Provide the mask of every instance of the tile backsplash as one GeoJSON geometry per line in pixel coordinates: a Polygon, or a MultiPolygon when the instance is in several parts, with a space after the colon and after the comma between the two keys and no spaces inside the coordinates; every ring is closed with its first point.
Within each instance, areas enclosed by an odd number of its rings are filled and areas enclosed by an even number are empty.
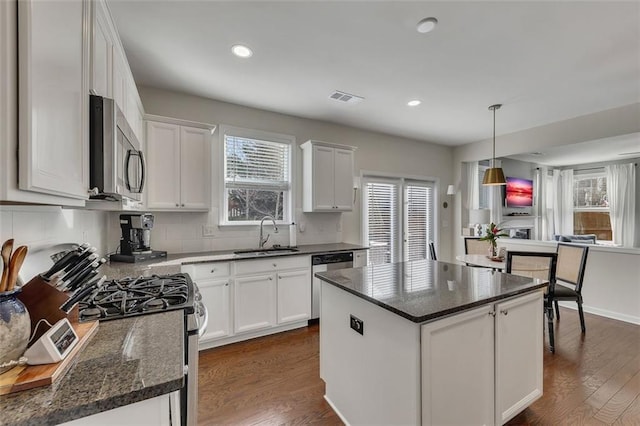
{"type": "MultiPolygon", "coordinates": [[[[151,232],[151,247],[156,250],[164,250],[170,253],[182,253],[236,249],[257,247],[259,236],[259,226],[218,226],[218,211],[215,207],[208,212],[151,212],[154,216],[154,227],[151,232]],[[204,236],[204,227],[211,227],[213,231],[213,236],[204,236]]],[[[297,245],[342,242],[342,219],[339,213],[317,213],[307,214],[298,209],[295,215],[298,232],[297,237],[297,245]]],[[[119,225],[119,213],[110,213],[108,229],[108,251],[113,252],[117,250],[121,233],[119,225]]],[[[274,244],[289,245],[289,226],[280,226],[277,234],[273,232],[272,226],[265,221],[264,232],[271,234],[268,245],[274,244]]]]}
{"type": "Polygon", "coordinates": [[[51,244],[66,243],[76,243],[87,242],[96,247],[101,254],[105,254],[107,249],[107,226],[109,214],[107,212],[71,209],[66,209],[56,206],[9,205],[11,206],[0,206],[0,241],[4,241],[10,238],[14,238],[15,246],[26,245],[32,248],[51,244]]]}

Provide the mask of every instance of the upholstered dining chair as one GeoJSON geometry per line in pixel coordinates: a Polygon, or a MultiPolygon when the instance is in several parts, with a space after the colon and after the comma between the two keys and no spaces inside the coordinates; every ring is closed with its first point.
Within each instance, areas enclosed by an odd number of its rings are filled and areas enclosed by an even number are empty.
{"type": "Polygon", "coordinates": [[[436,261],[437,259],[437,257],[434,243],[435,242],[431,241],[429,243],[429,259],[436,261]]]}
{"type": "Polygon", "coordinates": [[[507,251],[506,262],[506,272],[512,274],[547,280],[550,284],[544,299],[544,309],[547,317],[550,351],[555,353],[553,315],[553,308],[552,299],[549,298],[551,285],[556,280],[557,258],[557,252],[551,252],[507,251]]]}
{"type": "Polygon", "coordinates": [[[585,271],[588,251],[588,247],[583,245],[557,243],[557,262],[555,280],[550,287],[549,298],[549,302],[553,302],[558,320],[560,320],[560,314],[558,305],[558,301],[574,301],[577,303],[582,333],[586,333],[586,329],[582,305],[583,301],[581,293],[585,271]]]}
{"type": "Polygon", "coordinates": [[[465,249],[465,254],[472,255],[488,255],[490,247],[490,242],[486,240],[481,240],[480,237],[464,237],[465,249]]]}

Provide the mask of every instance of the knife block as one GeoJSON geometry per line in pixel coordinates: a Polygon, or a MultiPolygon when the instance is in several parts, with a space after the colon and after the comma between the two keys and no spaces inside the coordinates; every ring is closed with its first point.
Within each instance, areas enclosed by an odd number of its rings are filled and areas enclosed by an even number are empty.
{"type": "MultiPolygon", "coordinates": [[[[36,325],[41,319],[45,319],[52,325],[64,318],[67,318],[74,328],[78,324],[79,308],[77,304],[68,314],[58,308],[70,298],[65,292],[60,291],[47,283],[44,279],[37,275],[22,287],[22,291],[18,294],[18,298],[26,307],[29,313],[31,320],[31,334],[33,334],[36,325]]],[[[49,328],[41,326],[38,333],[33,337],[32,342],[35,342],[49,328]]]]}

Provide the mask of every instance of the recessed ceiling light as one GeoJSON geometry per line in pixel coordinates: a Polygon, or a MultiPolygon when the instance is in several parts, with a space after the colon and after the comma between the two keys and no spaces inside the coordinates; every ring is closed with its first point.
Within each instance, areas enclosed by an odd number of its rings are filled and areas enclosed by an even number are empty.
{"type": "Polygon", "coordinates": [[[421,104],[421,101],[419,100],[412,100],[408,102],[407,105],[412,107],[417,106],[421,104]]]}
{"type": "Polygon", "coordinates": [[[233,54],[239,57],[243,58],[247,58],[251,57],[253,53],[251,49],[244,45],[238,44],[233,46],[232,46],[231,50],[233,54]]]}
{"type": "Polygon", "coordinates": [[[425,18],[418,22],[416,28],[419,33],[427,33],[432,31],[435,27],[438,22],[438,20],[434,17],[427,17],[429,18],[425,18]]]}

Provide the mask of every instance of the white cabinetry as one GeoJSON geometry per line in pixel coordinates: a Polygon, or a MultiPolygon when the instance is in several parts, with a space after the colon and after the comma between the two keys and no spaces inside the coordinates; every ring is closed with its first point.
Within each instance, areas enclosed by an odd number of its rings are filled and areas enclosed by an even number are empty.
{"type": "Polygon", "coordinates": [[[210,154],[211,129],[190,127],[167,122],[153,121],[147,121],[147,156],[148,176],[147,207],[156,210],[208,210],[210,206],[210,154]]]}
{"type": "Polygon", "coordinates": [[[542,293],[537,292],[493,305],[486,306],[424,325],[422,329],[422,424],[427,425],[452,424],[504,424],[542,395],[543,318],[542,293]]]}
{"type": "Polygon", "coordinates": [[[224,338],[233,335],[232,327],[231,310],[232,301],[231,296],[231,290],[233,286],[233,281],[231,275],[231,263],[227,262],[218,262],[214,263],[206,263],[183,265],[180,271],[188,274],[197,285],[202,296],[202,300],[208,311],[208,323],[206,331],[199,341],[201,348],[212,340],[224,338]]]}
{"type": "Polygon", "coordinates": [[[180,417],[179,404],[174,403],[179,400],[179,390],[172,393],[163,395],[109,410],[68,422],[63,423],[59,426],[110,426],[114,425],[125,426],[178,426],[180,417]]]}
{"type": "Polygon", "coordinates": [[[235,296],[234,309],[235,333],[241,333],[271,327],[276,324],[276,307],[275,292],[276,288],[275,273],[269,274],[261,274],[244,277],[236,277],[235,282],[235,296]]]}
{"type": "Polygon", "coordinates": [[[110,25],[110,16],[103,2],[98,1],[93,3],[94,6],[92,11],[93,19],[91,51],[91,89],[94,94],[105,97],[113,98],[113,54],[114,48],[113,35],[110,25]]]}
{"type": "Polygon", "coordinates": [[[354,147],[332,144],[310,140],[301,145],[303,152],[303,212],[339,212],[352,210],[354,158],[354,147]]]}
{"type": "Polygon", "coordinates": [[[308,320],[310,317],[311,285],[310,287],[311,278],[309,268],[305,268],[291,271],[281,272],[277,273],[277,323],[281,324],[303,320],[308,320]]]}
{"type": "Polygon", "coordinates": [[[217,262],[183,265],[181,271],[189,274],[200,290],[202,300],[208,311],[209,319],[207,330],[200,340],[200,350],[300,327],[306,326],[311,313],[311,285],[310,256],[277,256],[255,260],[245,260],[233,262],[217,262]]]}
{"type": "Polygon", "coordinates": [[[367,251],[365,250],[360,250],[358,251],[354,251],[353,266],[355,268],[367,266],[367,251]]]}
{"type": "Polygon", "coordinates": [[[19,100],[19,185],[20,189],[84,200],[88,198],[88,144],[89,40],[87,36],[90,22],[90,3],[86,1],[25,1],[18,2],[19,100]]]}

